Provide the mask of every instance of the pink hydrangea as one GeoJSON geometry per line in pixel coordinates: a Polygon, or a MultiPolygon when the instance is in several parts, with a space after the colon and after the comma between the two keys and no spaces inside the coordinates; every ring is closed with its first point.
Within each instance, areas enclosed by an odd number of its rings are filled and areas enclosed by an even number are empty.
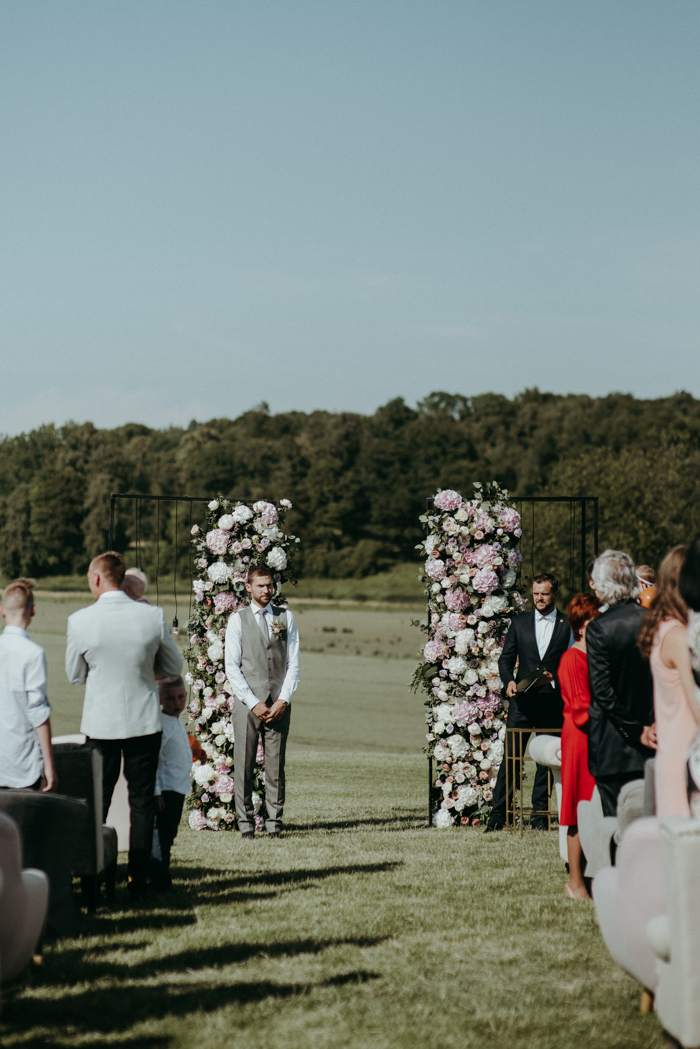
{"type": "Polygon", "coordinates": [[[476,703],[468,701],[464,701],[454,706],[453,717],[454,721],[458,726],[463,727],[472,722],[479,715],[479,709],[476,703]]]}
{"type": "Polygon", "coordinates": [[[473,553],[473,557],[472,564],[478,568],[482,568],[492,564],[493,560],[497,555],[497,551],[494,545],[484,543],[477,548],[473,553]]]}
{"type": "Polygon", "coordinates": [[[465,591],[458,589],[448,590],[445,594],[445,604],[447,609],[452,612],[461,612],[469,606],[470,602],[469,596],[465,591]]]}
{"type": "Polygon", "coordinates": [[[264,747],[262,741],[258,741],[257,749],[256,754],[256,764],[261,766],[264,765],[264,747]]]}
{"type": "Polygon", "coordinates": [[[520,516],[517,511],[511,508],[504,508],[499,515],[499,524],[505,531],[513,532],[520,526],[520,516]]]}
{"type": "Polygon", "coordinates": [[[456,632],[461,630],[463,628],[464,622],[460,614],[454,613],[449,616],[447,625],[449,630],[456,632]]]}
{"type": "Polygon", "coordinates": [[[428,558],[425,563],[425,573],[432,579],[439,582],[446,576],[446,567],[444,562],[438,558],[428,558]]]}
{"type": "Polygon", "coordinates": [[[206,535],[206,543],[211,552],[217,555],[222,555],[226,552],[230,538],[229,532],[218,528],[210,531],[206,535]]]}
{"type": "Polygon", "coordinates": [[[428,641],[424,647],[424,657],[427,663],[437,663],[449,652],[449,648],[440,640],[436,638],[428,641]]]}
{"type": "Polygon", "coordinates": [[[477,528],[485,533],[492,532],[496,524],[486,511],[481,510],[476,517],[476,524],[477,528]]]}
{"type": "Polygon", "coordinates": [[[214,600],[214,610],[216,614],[221,614],[235,610],[238,603],[234,594],[228,591],[222,591],[217,594],[214,600]]]}
{"type": "Polygon", "coordinates": [[[484,568],[477,572],[472,579],[472,584],[474,588],[478,593],[489,594],[499,587],[499,579],[497,573],[489,569],[484,568]]]}
{"type": "Polygon", "coordinates": [[[451,512],[456,510],[462,505],[462,498],[455,490],[445,490],[438,493],[434,498],[434,504],[438,509],[451,512]]]}
{"type": "Polygon", "coordinates": [[[254,818],[255,830],[259,832],[264,829],[264,819],[260,814],[256,814],[254,818]]]}
{"type": "Polygon", "coordinates": [[[218,795],[223,794],[233,794],[234,790],[234,781],[228,774],[221,773],[214,782],[211,789],[213,793],[218,795]]]}
{"type": "Polygon", "coordinates": [[[189,825],[192,830],[204,830],[206,827],[206,819],[201,810],[193,810],[189,816],[189,825]]]}

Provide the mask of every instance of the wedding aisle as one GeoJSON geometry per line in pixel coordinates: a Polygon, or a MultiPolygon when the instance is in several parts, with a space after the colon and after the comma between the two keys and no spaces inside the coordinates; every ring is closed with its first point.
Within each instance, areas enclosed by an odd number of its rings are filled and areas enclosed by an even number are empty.
{"type": "MultiPolygon", "coordinates": [[[[233,1045],[241,1049],[452,1049],[504,1047],[547,1049],[575,1043],[603,1049],[660,1049],[663,1043],[656,1017],[639,1017],[639,988],[614,965],[602,944],[591,905],[572,905],[561,893],[564,879],[555,834],[485,835],[476,829],[436,831],[426,827],[426,764],[420,749],[422,703],[406,689],[408,658],[386,659],[344,650],[339,656],[320,643],[307,656],[306,680],[290,742],[287,836],[278,841],[243,842],[234,834],[194,833],[183,825],[173,853],[174,893],[135,911],[121,889],[115,910],[100,909],[83,941],[67,941],[47,953],[44,971],[33,986],[14,996],[4,994],[0,1040],[5,1047],[122,1047],[172,1049],[233,1045]]],[[[376,613],[371,636],[402,637],[396,612],[376,613]]],[[[347,621],[337,617],[337,639],[347,621]]]]}

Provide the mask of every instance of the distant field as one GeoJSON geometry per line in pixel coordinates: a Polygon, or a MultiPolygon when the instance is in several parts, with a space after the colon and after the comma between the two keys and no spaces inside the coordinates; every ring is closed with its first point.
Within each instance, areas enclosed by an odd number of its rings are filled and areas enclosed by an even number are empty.
{"type": "MultiPolygon", "coordinates": [[[[419,563],[399,563],[387,571],[358,579],[329,579],[307,578],[301,580],[296,587],[289,587],[289,594],[301,598],[320,598],[328,600],[383,601],[422,604],[422,587],[418,579],[419,563]]],[[[52,576],[37,580],[37,586],[41,591],[70,592],[89,592],[85,573],[77,575],[52,576]]],[[[173,575],[162,575],[157,581],[161,602],[173,594],[173,575]]],[[[177,585],[178,594],[189,595],[188,583],[180,580],[177,585]]],[[[150,590],[154,595],[157,588],[153,577],[150,581],[150,590]]],[[[4,586],[7,581],[0,578],[0,586],[4,586]]]]}
{"type": "MultiPolygon", "coordinates": [[[[302,683],[295,699],[290,747],[312,745],[351,750],[356,746],[378,747],[388,731],[392,733],[392,746],[403,753],[413,751],[420,754],[424,739],[422,698],[411,693],[408,686],[417,658],[422,634],[411,622],[420,616],[420,610],[409,612],[397,609],[354,608],[296,605],[302,643],[302,683]]],[[[91,600],[72,597],[39,597],[31,634],[47,653],[53,734],[78,732],[84,689],[68,684],[64,670],[66,624],[68,615],[91,600]]],[[[183,626],[187,617],[187,604],[178,608],[179,623],[183,626]]],[[[173,620],[174,605],[163,606],[169,624],[173,620]]],[[[183,648],[188,641],[183,630],[177,640],[183,648]]]]}

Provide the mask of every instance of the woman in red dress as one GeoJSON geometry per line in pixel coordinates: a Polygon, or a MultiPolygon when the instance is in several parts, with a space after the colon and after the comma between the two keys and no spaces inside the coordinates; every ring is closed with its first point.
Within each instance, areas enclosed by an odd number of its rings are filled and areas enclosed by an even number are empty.
{"type": "Polygon", "coordinates": [[[567,617],[574,636],[574,643],[563,655],[558,668],[558,674],[564,706],[561,753],[562,767],[562,798],[560,823],[568,827],[567,847],[569,866],[569,880],[563,892],[571,899],[590,899],[583,874],[584,861],[577,826],[577,807],[579,801],[591,799],[595,783],[588,766],[588,747],[587,726],[591,696],[585,637],[587,623],[598,614],[599,603],[596,597],[586,594],[576,594],[567,607],[567,617]]]}

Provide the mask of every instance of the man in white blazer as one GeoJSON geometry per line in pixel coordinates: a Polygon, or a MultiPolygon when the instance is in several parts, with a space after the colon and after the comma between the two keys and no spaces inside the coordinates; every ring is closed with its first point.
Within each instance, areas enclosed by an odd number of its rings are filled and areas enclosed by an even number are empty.
{"type": "Polygon", "coordinates": [[[128,868],[128,889],[136,899],[146,893],[155,813],[154,792],[162,729],[160,709],[155,674],[168,676],[181,674],[182,659],[169,631],[162,611],[157,607],[133,601],[121,588],[125,573],[124,559],[118,553],[108,552],[93,558],[88,571],[88,581],[96,603],[72,614],[68,621],[66,660],[66,673],[72,684],[86,684],[81,730],[103,755],[103,819],[108,812],[123,758],[125,776],[128,786],[131,821],[128,868]]]}

